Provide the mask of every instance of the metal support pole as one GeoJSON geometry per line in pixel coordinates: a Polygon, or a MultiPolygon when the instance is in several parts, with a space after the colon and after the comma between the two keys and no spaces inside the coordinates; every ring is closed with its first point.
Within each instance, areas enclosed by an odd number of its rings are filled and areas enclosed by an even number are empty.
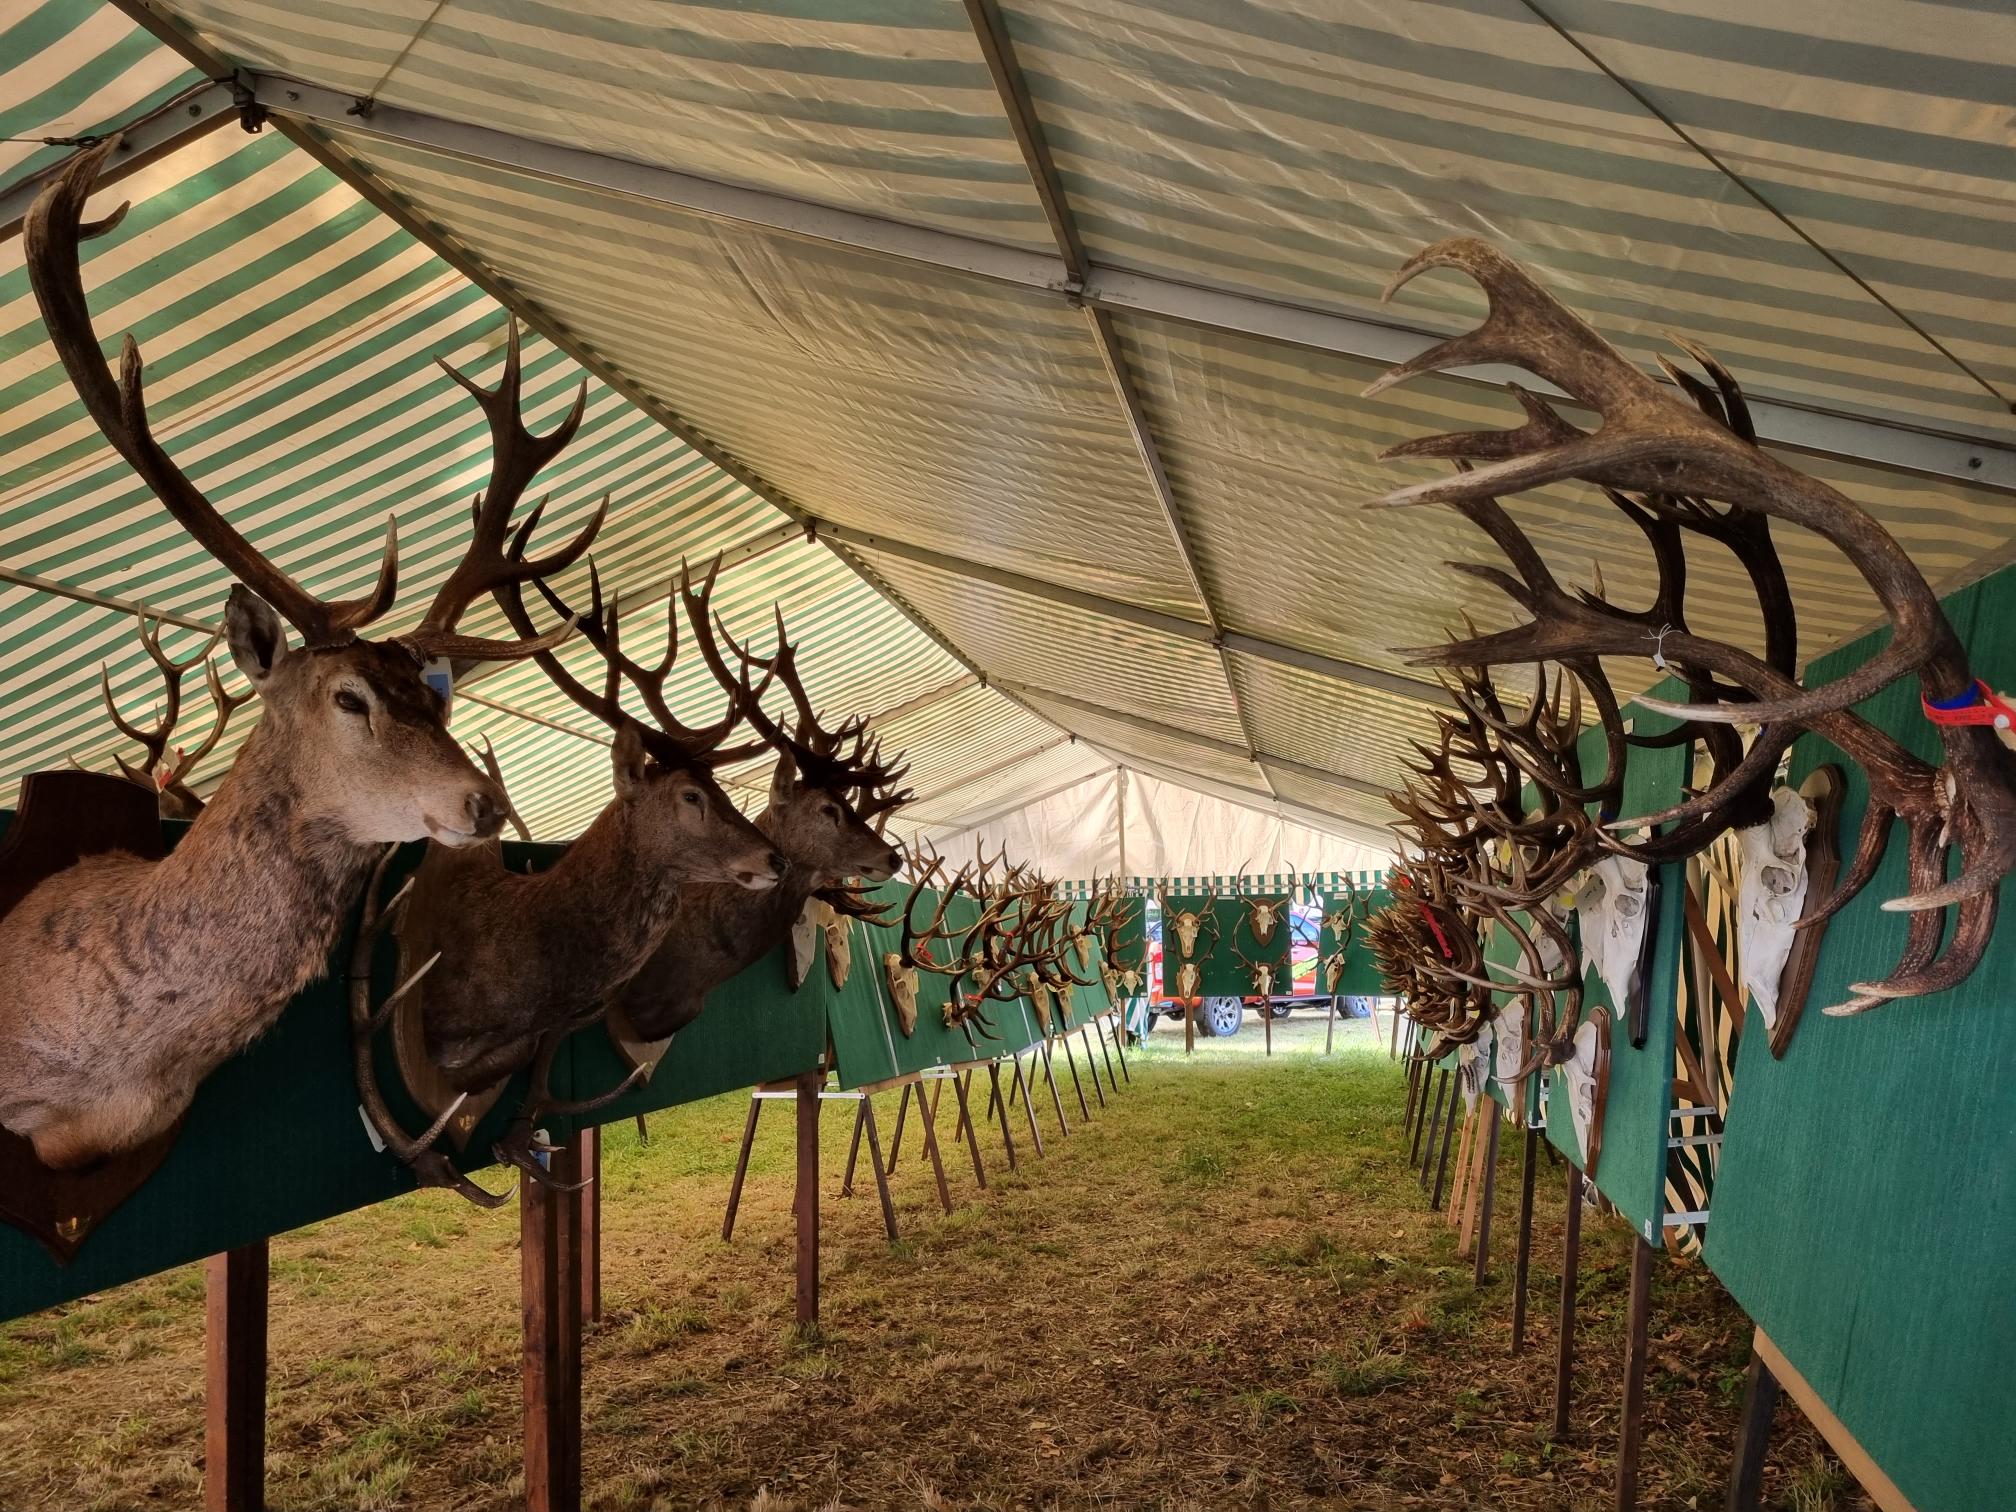
{"type": "MultiPolygon", "coordinates": [[[[1430,1079],[1434,1081],[1436,1090],[1433,1113],[1426,1124],[1427,1134],[1427,1146],[1425,1151],[1421,1151],[1419,1184],[1423,1191],[1427,1190],[1429,1173],[1435,1151],[1436,1135],[1441,1123],[1443,1104],[1448,1092],[1449,1073],[1445,1070],[1437,1077],[1431,1065],[1427,1073],[1430,1079]]],[[[1421,1129],[1417,1125],[1416,1136],[1416,1146],[1419,1151],[1421,1129]]]]}
{"type": "Polygon", "coordinates": [[[1479,1105],[1490,1124],[1486,1151],[1473,1276],[1473,1284],[1478,1287],[1485,1285],[1495,1189],[1495,1175],[1499,1149],[1500,1117],[1487,1092],[1479,1105]]]}
{"type": "Polygon", "coordinates": [[[1516,1251],[1511,1351],[1515,1356],[1524,1352],[1536,1169],[1538,1153],[1536,1146],[1541,1132],[1530,1125],[1525,1132],[1518,1235],[1516,1251]]]}
{"type": "Polygon", "coordinates": [[[1461,1087],[1457,1086],[1451,1098],[1447,1117],[1444,1123],[1440,1155],[1436,1162],[1436,1173],[1431,1198],[1431,1211],[1440,1209],[1451,1146],[1458,1122],[1458,1110],[1462,1100],[1461,1087]]]}
{"type": "Polygon", "coordinates": [[[1081,1025],[1078,1032],[1082,1043],[1087,1052],[1087,1068],[1088,1074],[1093,1083],[1095,1094],[1103,1110],[1108,1106],[1104,1088],[1100,1079],[1098,1064],[1093,1054],[1089,1027],[1081,1025]]]}
{"type": "Polygon", "coordinates": [[[1563,1268],[1561,1277],[1553,1434],[1555,1441],[1564,1440],[1569,1434],[1573,1375],[1575,1316],[1579,1262],[1579,1237],[1582,1208],[1582,1172],[1570,1162],[1568,1166],[1568,1186],[1563,1268]]]}
{"type": "Polygon", "coordinates": [[[583,1325],[599,1321],[602,1313],[600,1228],[602,1183],[601,1178],[602,1152],[599,1127],[587,1127],[578,1131],[574,1137],[580,1146],[582,1167],[587,1184],[575,1193],[581,1239],[580,1279],[581,1283],[580,1309],[583,1325]]]}
{"type": "Polygon", "coordinates": [[[1061,1135],[1067,1137],[1070,1131],[1066,1122],[1061,1096],[1054,1074],[1054,1061],[1047,1038],[1040,1042],[1040,1051],[1047,1084],[1050,1092],[1061,1135]]]}
{"type": "Polygon", "coordinates": [[[1103,1016],[1095,1016],[1091,1023],[1098,1036],[1102,1058],[1105,1064],[1107,1082],[1117,1097],[1120,1088],[1108,1040],[1103,1016]]]}
{"type": "Polygon", "coordinates": [[[1081,1120],[1090,1122],[1089,1105],[1084,1097],[1082,1082],[1079,1076],[1074,1053],[1070,1044],[1070,1037],[1068,1033],[1058,1035],[1058,1040],[1066,1052],[1067,1064],[1074,1086],[1074,1091],[1081,1108],[1081,1120]]]}
{"type": "Polygon", "coordinates": [[[1127,1031],[1125,1010],[1121,1010],[1115,1019],[1113,1041],[1115,1053],[1118,1057],[1123,1078],[1131,1084],[1131,1070],[1128,1065],[1126,1050],[1127,1031]]]}
{"type": "Polygon", "coordinates": [[[207,1258],[205,1265],[206,1303],[204,1512],[263,1512],[269,1289],[268,1241],[263,1240],[207,1258]]]}

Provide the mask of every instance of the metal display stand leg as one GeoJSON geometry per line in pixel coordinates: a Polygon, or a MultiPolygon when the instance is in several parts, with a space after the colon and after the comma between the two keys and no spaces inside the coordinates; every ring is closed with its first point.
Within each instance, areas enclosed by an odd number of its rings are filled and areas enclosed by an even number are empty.
{"type": "Polygon", "coordinates": [[[264,1240],[208,1258],[205,1263],[206,1307],[204,1512],[263,1512],[269,1289],[268,1241],[264,1240]]]}
{"type": "Polygon", "coordinates": [[[1581,1171],[1570,1162],[1568,1166],[1568,1194],[1561,1282],[1553,1434],[1555,1441],[1565,1440],[1569,1432],[1573,1374],[1575,1315],[1579,1262],[1579,1237],[1583,1200],[1581,1171]]]}
{"type": "MultiPolygon", "coordinates": [[[[1080,1040],[1087,1053],[1087,1072],[1093,1083],[1095,1094],[1103,1110],[1108,1106],[1104,1087],[1101,1082],[1097,1062],[1093,1055],[1089,1028],[1081,1024],[1079,1031],[1080,1040]]],[[[1110,1076],[1110,1064],[1108,1070],[1110,1076]]]]}
{"type": "Polygon", "coordinates": [[[1123,1010],[1115,1019],[1113,1039],[1114,1049],[1118,1057],[1122,1074],[1125,1080],[1131,1084],[1131,1070],[1127,1064],[1126,1043],[1127,1033],[1125,1021],[1125,1014],[1123,1010]]]}
{"type": "Polygon", "coordinates": [[[1499,1150],[1500,1116],[1486,1093],[1479,1106],[1490,1123],[1483,1160],[1484,1168],[1477,1229],[1473,1284],[1481,1289],[1486,1280],[1492,1215],[1495,1193],[1495,1177],[1499,1150]]]}
{"type": "Polygon", "coordinates": [[[1103,1017],[1095,1017],[1092,1021],[1092,1028],[1097,1033],[1102,1057],[1105,1065],[1107,1083],[1117,1097],[1120,1089],[1103,1017]]]}
{"type": "Polygon", "coordinates": [[[1075,1056],[1071,1046],[1069,1033],[1058,1035],[1058,1040],[1066,1052],[1067,1063],[1074,1086],[1074,1091],[1081,1110],[1081,1120],[1089,1122],[1089,1105],[1084,1097],[1082,1082],[1079,1077],[1075,1056]]]}
{"type": "Polygon", "coordinates": [[[1536,1169],[1538,1153],[1536,1146],[1541,1131],[1530,1126],[1526,1128],[1515,1269],[1511,1351],[1515,1356],[1524,1352],[1536,1169]]]}
{"type": "Polygon", "coordinates": [[[1054,1060],[1047,1038],[1040,1042],[1040,1051],[1047,1084],[1052,1098],[1061,1136],[1068,1137],[1070,1131],[1066,1120],[1060,1092],[1054,1074],[1054,1060]]]}
{"type": "Polygon", "coordinates": [[[1447,1118],[1444,1124],[1440,1154],[1436,1164],[1436,1174],[1431,1199],[1431,1211],[1440,1209],[1451,1146],[1457,1123],[1457,1107],[1462,1100],[1460,1086],[1452,1097],[1447,1118]]]}
{"type": "Polygon", "coordinates": [[[1429,1172],[1434,1163],[1437,1134],[1441,1126],[1444,1101],[1448,1094],[1449,1074],[1445,1069],[1436,1079],[1436,1094],[1433,1114],[1428,1122],[1426,1148],[1421,1154],[1419,1184],[1424,1191],[1428,1189],[1429,1172]]]}

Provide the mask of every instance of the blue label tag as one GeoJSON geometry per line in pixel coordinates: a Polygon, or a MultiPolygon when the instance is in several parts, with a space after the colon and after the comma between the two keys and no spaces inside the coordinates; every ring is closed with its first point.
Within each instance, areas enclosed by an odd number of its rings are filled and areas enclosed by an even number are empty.
{"type": "Polygon", "coordinates": [[[435,691],[442,701],[444,709],[444,721],[452,711],[454,684],[452,664],[447,659],[436,659],[423,666],[421,673],[424,682],[435,691]]]}

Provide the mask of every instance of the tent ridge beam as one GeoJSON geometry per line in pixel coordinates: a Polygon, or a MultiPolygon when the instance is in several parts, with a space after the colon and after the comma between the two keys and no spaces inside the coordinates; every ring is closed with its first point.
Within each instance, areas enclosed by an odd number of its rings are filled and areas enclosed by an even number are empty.
{"type": "MultiPolygon", "coordinates": [[[[1071,270],[1060,256],[724,183],[583,149],[565,147],[398,107],[374,104],[362,115],[354,96],[270,75],[249,75],[256,101],[283,118],[377,137],[552,181],[601,189],[722,220],[988,279],[1115,311],[1130,312],[1386,365],[1406,361],[1444,339],[1435,333],[1331,310],[1087,262],[1083,288],[1074,287],[1071,270]]],[[[1799,451],[1834,457],[2016,493],[2016,441],[1960,434],[1754,396],[1749,404],[1761,441],[1799,451]]],[[[1443,376],[1497,384],[1511,376],[1507,370],[1480,367],[1443,376]]],[[[139,0],[115,0],[131,16],[146,10],[139,0]]],[[[1521,374],[1526,385],[1548,393],[1550,387],[1521,374]]]]}
{"type": "Polygon", "coordinates": [[[1335,785],[1367,796],[1384,799],[1389,790],[1378,784],[1267,752],[1250,752],[1239,744],[1175,726],[1148,717],[1086,700],[1059,691],[994,677],[989,685],[1025,700],[1050,703],[1167,738],[1201,746],[1224,755],[1335,785]]]}

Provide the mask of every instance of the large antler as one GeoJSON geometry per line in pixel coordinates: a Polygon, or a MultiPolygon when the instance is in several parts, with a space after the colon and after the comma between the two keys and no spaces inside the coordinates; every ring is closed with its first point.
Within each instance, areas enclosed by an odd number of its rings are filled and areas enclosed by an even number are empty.
{"type": "MultiPolygon", "coordinates": [[[[1533,395],[1513,387],[1529,418],[1513,431],[1438,436],[1407,443],[1387,454],[1482,462],[1449,478],[1397,489],[1379,504],[1448,503],[1486,527],[1512,557],[1519,576],[1476,568],[1534,616],[1527,626],[1423,652],[1427,663],[1485,665],[1508,660],[1577,660],[1647,654],[1647,622],[1590,594],[1565,594],[1510,528],[1495,495],[1574,477],[1597,484],[1654,516],[1726,541],[1749,569],[1769,621],[1790,604],[1754,528],[1714,514],[1702,500],[1804,525],[1838,547],[1870,584],[1894,627],[1890,642],[1856,670],[1822,688],[1805,689],[1789,674],[1789,620],[1775,628],[1764,659],[1669,623],[1651,630],[1654,657],[1686,669],[1695,704],[1640,699],[1646,707],[1699,723],[1762,723],[1757,745],[1703,793],[1654,818],[1726,817],[1757,792],[1800,725],[1823,735],[1863,765],[1872,789],[1855,857],[1833,895],[1808,914],[1808,928],[1843,908],[1875,874],[1894,817],[1908,828],[1910,893],[1884,905],[1913,915],[1898,968],[1885,981],[1858,983],[1840,1013],[1952,986],[1972,972],[1992,935],[1998,881],[2016,864],[2016,765],[1986,723],[1961,722],[1945,711],[1983,699],[1958,639],[1916,565],[1872,517],[1830,487],[1785,466],[1751,441],[1733,380],[1694,347],[1715,388],[1672,371],[1680,388],[1668,389],[1640,372],[1501,253],[1479,241],[1459,240],[1432,247],[1409,262],[1388,294],[1428,267],[1454,267],[1477,279],[1490,303],[1484,327],[1432,349],[1380,378],[1373,392],[1418,373],[1485,361],[1522,365],[1600,413],[1601,429],[1586,435],[1533,395]],[[1936,770],[1846,708],[1913,670],[1938,728],[1946,762],[1936,770]],[[1942,949],[1941,909],[1958,904],[1956,927],[1942,949]],[[1947,881],[1944,851],[1950,843],[1962,852],[1960,874],[1947,881]]],[[[1720,829],[1695,825],[1686,843],[1720,829]]]]}
{"type": "Polygon", "coordinates": [[[584,376],[568,414],[545,436],[533,436],[521,415],[522,355],[519,329],[515,316],[508,322],[505,368],[495,388],[486,389],[439,358],[441,369],[475,399],[488,421],[492,442],[492,466],[486,489],[471,503],[472,535],[464,556],[438,590],[418,628],[397,638],[421,656],[476,660],[518,659],[552,648],[567,636],[567,625],[528,640],[501,642],[457,635],[455,626],[474,601],[505,586],[549,577],[571,566],[589,550],[607,515],[607,495],[572,541],[548,556],[527,558],[523,546],[543,514],[547,502],[543,498],[519,528],[511,551],[512,515],[530,481],[572,441],[585,414],[589,382],[584,376]]]}
{"type": "Polygon", "coordinates": [[[146,411],[139,349],[130,334],[124,338],[117,382],[103,357],[84,293],[80,262],[80,244],[114,230],[129,208],[123,204],[102,220],[86,224],[81,216],[103,166],[121,144],[116,134],[81,154],[42,190],[23,221],[23,242],[30,281],[53,346],[85,407],[105,437],[194,538],[245,585],[285,616],[312,646],[342,644],[391,606],[397,587],[397,526],[388,518],[386,543],[375,588],[361,599],[327,602],[318,599],[250,544],[207,499],[152,436],[146,411]]]}

